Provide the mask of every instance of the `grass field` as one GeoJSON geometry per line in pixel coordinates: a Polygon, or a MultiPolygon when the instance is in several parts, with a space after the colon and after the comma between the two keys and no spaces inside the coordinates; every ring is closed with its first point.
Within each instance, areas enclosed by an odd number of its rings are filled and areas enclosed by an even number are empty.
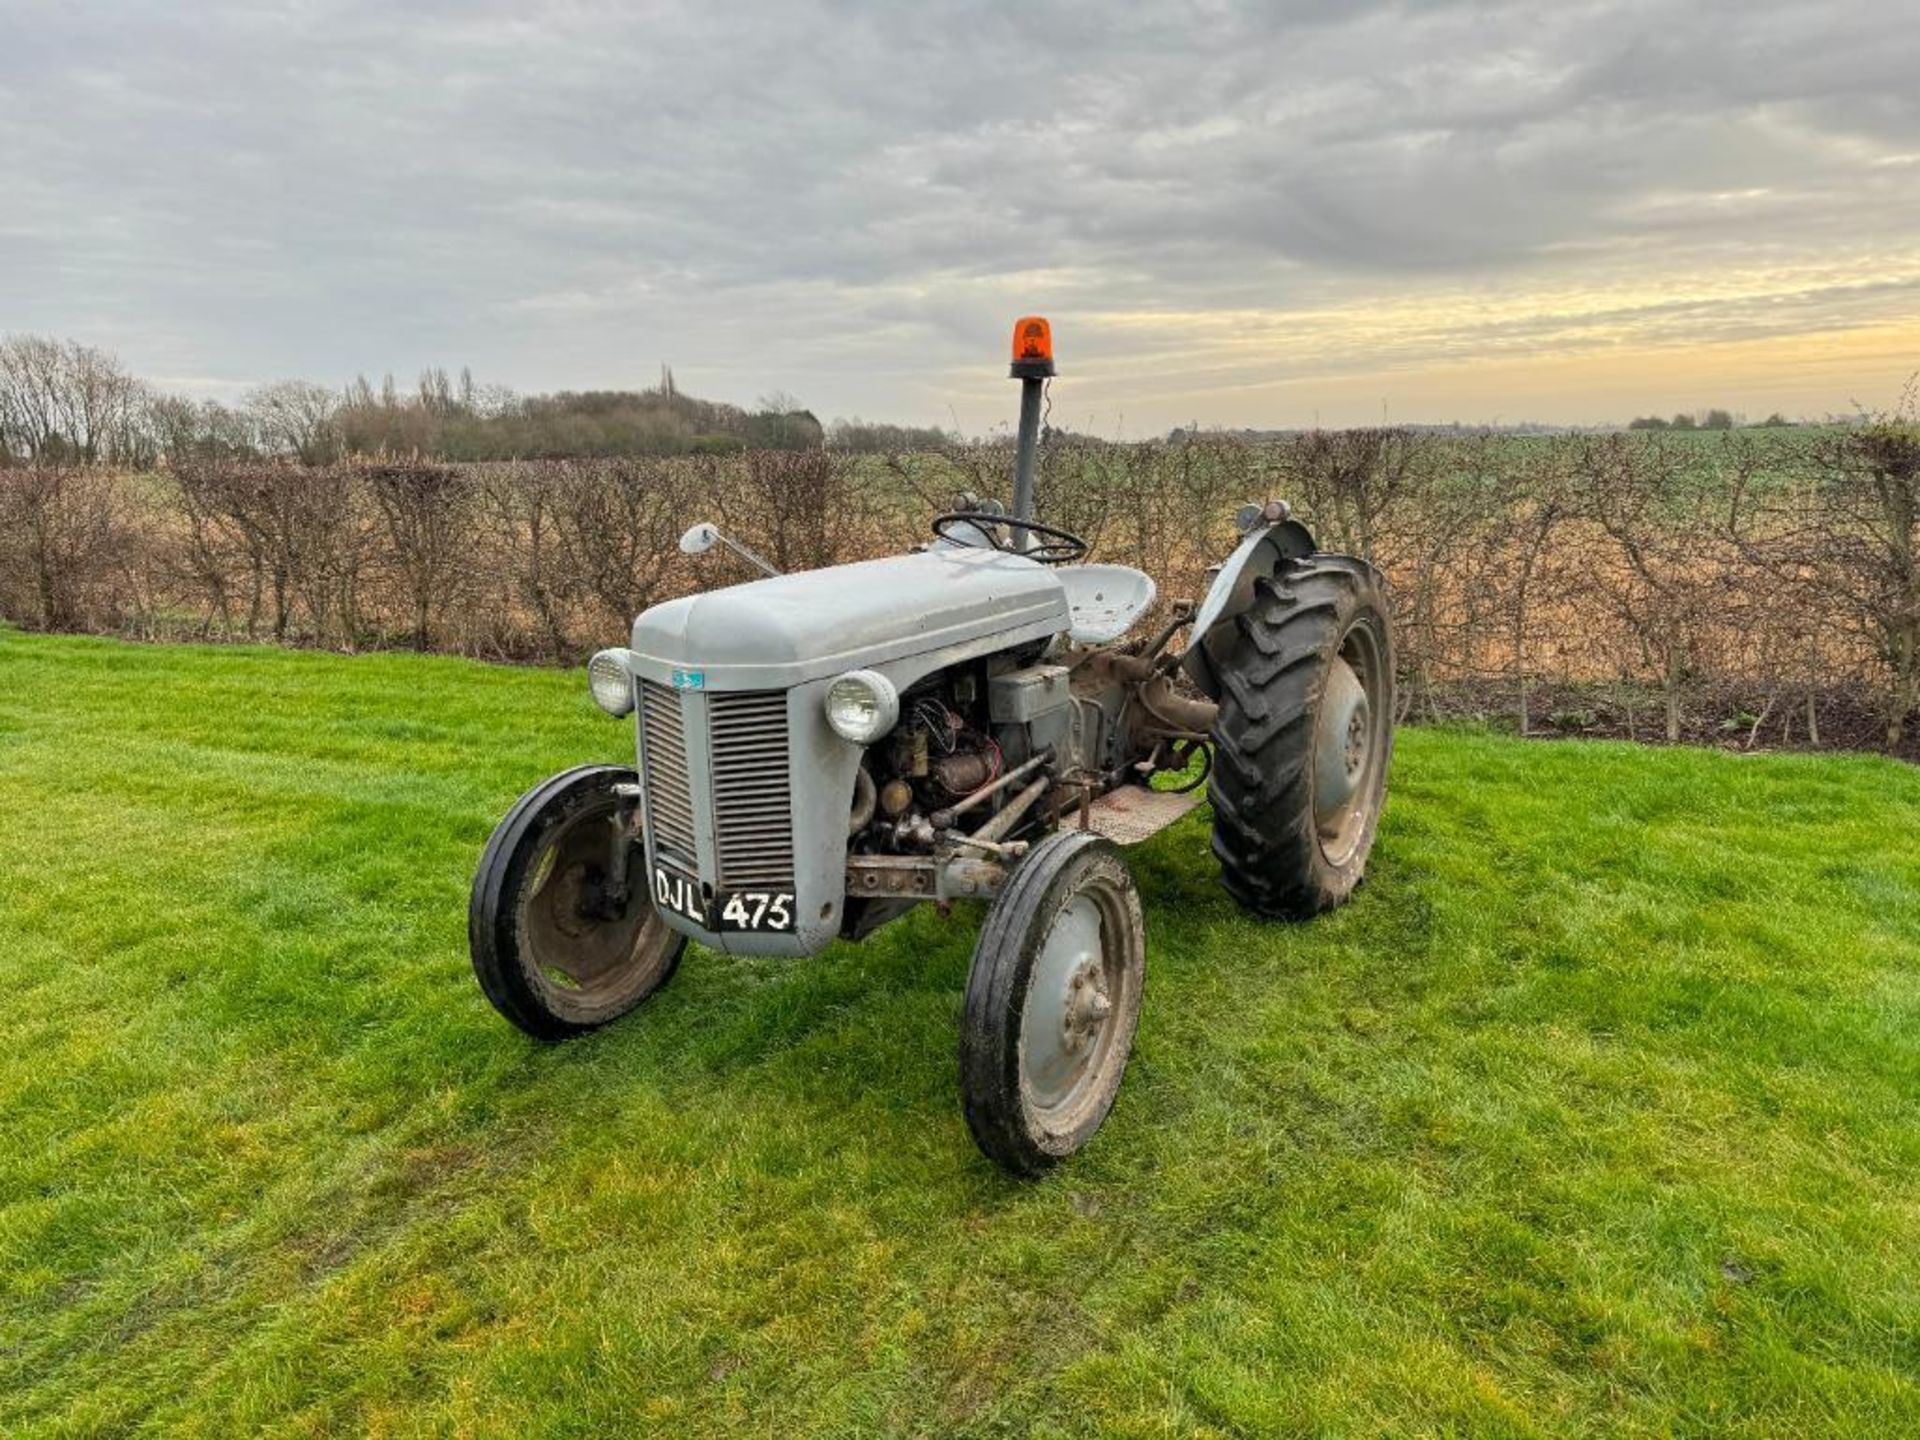
{"type": "Polygon", "coordinates": [[[1089,1152],[1040,1185],[1005,1180],[975,1154],[957,1110],[954,1036],[974,917],[925,915],[810,962],[742,962],[693,951],[669,990],[614,1030],[559,1048],[536,1047],[487,1009],[465,960],[466,884],[490,825],[520,789],[565,764],[624,755],[630,732],[592,711],[579,676],[422,658],[131,646],[0,634],[0,1434],[842,1434],[1914,1434],[1920,1410],[1920,772],[1874,759],[1746,756],[1404,733],[1371,882],[1345,910],[1303,929],[1252,924],[1214,886],[1201,816],[1133,853],[1147,903],[1150,983],[1134,1064],[1114,1116],[1089,1152]]]}

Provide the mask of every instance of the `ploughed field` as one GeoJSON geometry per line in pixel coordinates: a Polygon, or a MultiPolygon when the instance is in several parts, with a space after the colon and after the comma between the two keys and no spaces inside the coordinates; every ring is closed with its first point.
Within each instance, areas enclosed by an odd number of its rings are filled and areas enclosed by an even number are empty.
{"type": "Polygon", "coordinates": [[[1148,999],[1117,1111],[1088,1151],[1042,1184],[1011,1181],[975,1153],[956,1105],[956,1024],[977,916],[927,913],[810,962],[739,961],[693,950],[666,992],[610,1031],[558,1048],[528,1042],[487,1008],[465,959],[466,884],[489,827],[522,788],[569,763],[626,756],[631,731],[592,710],[581,676],[393,654],[352,658],[251,648],[163,648],[0,633],[0,1432],[769,1434],[1912,1433],[1920,1418],[1920,772],[1871,757],[1769,757],[1404,731],[1371,879],[1348,908],[1303,928],[1248,921],[1214,884],[1204,810],[1133,853],[1149,923],[1148,999]]]}

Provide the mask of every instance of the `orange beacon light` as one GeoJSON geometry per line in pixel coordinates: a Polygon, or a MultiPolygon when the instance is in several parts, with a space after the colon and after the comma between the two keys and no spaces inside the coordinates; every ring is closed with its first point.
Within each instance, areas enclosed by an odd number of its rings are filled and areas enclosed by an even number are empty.
{"type": "Polygon", "coordinates": [[[1049,378],[1056,374],[1050,324],[1043,316],[1027,316],[1016,321],[1013,332],[1011,377],[1016,378],[1049,378]]]}
{"type": "MultiPolygon", "coordinates": [[[[1022,382],[1016,450],[1012,516],[1030,522],[1034,516],[1034,490],[1037,450],[1042,417],[1042,401],[1045,382],[1056,374],[1050,324],[1043,316],[1029,316],[1018,319],[1014,326],[1010,375],[1022,382]]],[[[1027,551],[1031,537],[1028,530],[1016,530],[1016,549],[1027,551]]]]}

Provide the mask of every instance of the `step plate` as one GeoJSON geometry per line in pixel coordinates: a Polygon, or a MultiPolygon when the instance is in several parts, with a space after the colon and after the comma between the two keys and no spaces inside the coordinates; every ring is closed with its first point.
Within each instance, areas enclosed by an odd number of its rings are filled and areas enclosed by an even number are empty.
{"type": "MultiPolygon", "coordinates": [[[[1153,791],[1128,784],[1092,802],[1088,828],[1123,846],[1144,841],[1189,813],[1205,799],[1205,787],[1186,793],[1153,791]]],[[[1070,811],[1062,821],[1067,828],[1078,824],[1078,816],[1070,811]]]]}

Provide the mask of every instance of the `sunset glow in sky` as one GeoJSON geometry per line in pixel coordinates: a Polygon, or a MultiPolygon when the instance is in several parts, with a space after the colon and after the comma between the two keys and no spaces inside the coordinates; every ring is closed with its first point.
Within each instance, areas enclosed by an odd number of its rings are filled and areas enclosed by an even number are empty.
{"type": "Polygon", "coordinates": [[[1054,318],[1061,363],[1054,418],[1105,434],[1152,435],[1180,423],[1268,426],[1396,421],[1600,421],[1704,406],[1811,415],[1891,402],[1920,360],[1920,27],[1892,0],[1490,3],[878,4],[807,0],[652,5],[316,0],[194,4],[0,0],[0,331],[67,335],[116,350],[133,370],[179,390],[227,397],[265,380],[460,367],[521,390],[649,385],[668,361],[686,390],[745,403],[778,389],[832,414],[987,429],[1011,415],[1003,358],[1010,319],[1033,310],[1054,318]]]}

